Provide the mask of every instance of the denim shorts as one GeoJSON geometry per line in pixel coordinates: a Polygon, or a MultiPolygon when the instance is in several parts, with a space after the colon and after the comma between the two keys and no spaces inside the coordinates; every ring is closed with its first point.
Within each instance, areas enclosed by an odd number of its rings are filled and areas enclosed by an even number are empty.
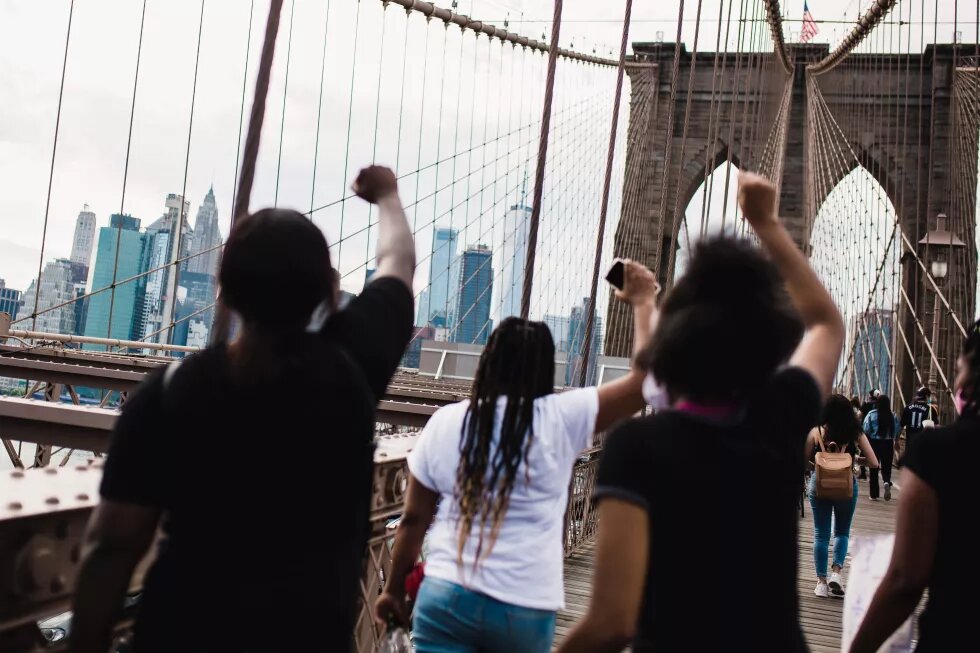
{"type": "Polygon", "coordinates": [[[417,653],[544,653],[551,651],[557,612],[523,607],[503,602],[449,581],[428,577],[423,582],[416,601],[413,624],[413,637],[417,653]]]}

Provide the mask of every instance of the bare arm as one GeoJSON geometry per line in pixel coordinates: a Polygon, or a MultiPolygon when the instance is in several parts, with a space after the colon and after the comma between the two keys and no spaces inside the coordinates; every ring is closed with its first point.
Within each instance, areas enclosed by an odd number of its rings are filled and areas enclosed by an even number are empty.
{"type": "Polygon", "coordinates": [[[652,272],[641,264],[631,261],[625,261],[624,288],[615,292],[620,300],[630,303],[633,309],[634,339],[634,362],[629,374],[598,387],[599,407],[596,422],[596,431],[603,431],[620,419],[626,418],[642,409],[645,403],[642,394],[642,385],[647,371],[637,367],[635,361],[636,355],[647,345],[658,314],[656,300],[660,289],[652,272]]]}
{"type": "Polygon", "coordinates": [[[587,614],[576,626],[558,649],[558,653],[618,653],[633,638],[639,618],[647,572],[649,537],[649,518],[646,510],[630,502],[606,497],[599,505],[599,525],[591,603],[587,614]]]}
{"type": "Polygon", "coordinates": [[[852,653],[874,653],[914,610],[919,601],[931,575],[936,549],[939,505],[935,490],[910,470],[903,470],[903,491],[899,502],[894,549],[888,571],[878,588],[850,649],[852,653]]]}
{"type": "Polygon", "coordinates": [[[810,432],[807,438],[805,446],[805,459],[807,466],[808,470],[813,467],[811,460],[814,454],[815,444],[815,437],[819,437],[819,430],[815,428],[810,430],[810,432]]]}
{"type": "Polygon", "coordinates": [[[154,508],[108,500],[104,500],[94,509],[86,532],[82,561],[77,580],[69,651],[76,653],[104,653],[110,646],[113,629],[118,619],[134,570],[152,544],[161,512],[154,508]]]}
{"type": "Polygon", "coordinates": [[[386,624],[390,614],[401,624],[408,624],[408,615],[405,606],[405,581],[420,556],[424,536],[435,515],[439,494],[425,486],[410,474],[405,503],[405,508],[396,533],[392,556],[392,564],[383,592],[375,604],[375,619],[381,624],[386,624]]]}
{"type": "Polygon", "coordinates": [[[760,176],[750,173],[742,173],[739,178],[739,201],[746,219],[751,225],[785,281],[790,296],[802,318],[807,331],[791,359],[791,364],[807,370],[815,379],[820,387],[823,401],[829,396],[840,358],[845,333],[842,318],[832,299],[786,230],[779,221],[775,211],[776,190],[772,184],[760,176]]]}
{"type": "Polygon", "coordinates": [[[880,464],[872,447],[866,435],[862,433],[858,439],[858,444],[865,462],[868,467],[875,469],[880,468],[880,464]]]}
{"type": "Polygon", "coordinates": [[[411,290],[413,282],[415,263],[415,249],[413,237],[398,194],[396,177],[390,169],[382,166],[371,166],[362,170],[351,187],[357,195],[370,202],[379,205],[379,233],[376,251],[377,269],[374,278],[391,277],[399,279],[411,290]]]}

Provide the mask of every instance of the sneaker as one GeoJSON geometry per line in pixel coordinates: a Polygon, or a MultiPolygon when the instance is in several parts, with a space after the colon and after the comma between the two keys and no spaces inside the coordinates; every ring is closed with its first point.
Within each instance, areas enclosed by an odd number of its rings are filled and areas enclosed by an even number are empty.
{"type": "Polygon", "coordinates": [[[827,598],[829,595],[829,591],[828,584],[823,582],[818,582],[814,590],[814,594],[818,597],[823,598],[827,598]]]}
{"type": "Polygon", "coordinates": [[[884,486],[884,501],[890,501],[892,496],[891,483],[886,483],[884,486]]]}
{"type": "Polygon", "coordinates": [[[842,580],[839,572],[832,572],[828,583],[830,591],[834,596],[844,596],[845,593],[842,580]]]}

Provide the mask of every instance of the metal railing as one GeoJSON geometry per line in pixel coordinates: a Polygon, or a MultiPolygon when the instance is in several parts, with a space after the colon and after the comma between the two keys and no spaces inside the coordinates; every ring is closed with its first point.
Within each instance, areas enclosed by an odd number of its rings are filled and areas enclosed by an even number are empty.
{"type": "MultiPolygon", "coordinates": [[[[69,610],[79,562],[79,550],[86,521],[97,500],[101,474],[100,463],[90,465],[0,472],[0,577],[0,649],[14,653],[63,650],[65,640],[54,644],[45,641],[38,622],[69,610]]],[[[402,513],[408,478],[406,457],[417,437],[414,433],[379,437],[372,482],[371,529],[359,591],[359,604],[351,648],[358,653],[375,652],[381,633],[372,619],[372,605],[382,589],[390,567],[394,532],[393,521],[402,513]]],[[[595,537],[598,516],[592,499],[600,451],[599,447],[585,451],[576,463],[571,478],[563,539],[564,556],[570,555],[595,537]]],[[[140,589],[142,573],[151,561],[148,555],[133,582],[132,591],[140,589]]],[[[129,626],[128,620],[117,629],[125,636],[129,626]]]]}

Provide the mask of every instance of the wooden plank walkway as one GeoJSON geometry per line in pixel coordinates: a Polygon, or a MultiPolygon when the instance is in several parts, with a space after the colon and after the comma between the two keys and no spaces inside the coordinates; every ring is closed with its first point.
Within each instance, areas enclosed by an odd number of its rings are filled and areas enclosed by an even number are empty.
{"type": "MultiPolygon", "coordinates": [[[[798,583],[802,626],[812,653],[837,653],[840,648],[843,599],[819,599],[813,593],[816,579],[813,567],[812,549],[813,543],[813,521],[809,504],[806,505],[806,517],[799,521],[799,558],[798,583]]],[[[590,543],[565,561],[565,586],[566,608],[558,614],[556,632],[556,645],[565,637],[570,629],[584,614],[587,608],[591,591],[592,562],[594,545],[590,543]]],[[[869,501],[867,483],[862,481],[859,487],[861,495],[852,525],[851,536],[852,547],[856,536],[893,532],[899,490],[891,502],[869,501]]],[[[846,563],[843,575],[846,583],[850,565],[846,563]]]]}

